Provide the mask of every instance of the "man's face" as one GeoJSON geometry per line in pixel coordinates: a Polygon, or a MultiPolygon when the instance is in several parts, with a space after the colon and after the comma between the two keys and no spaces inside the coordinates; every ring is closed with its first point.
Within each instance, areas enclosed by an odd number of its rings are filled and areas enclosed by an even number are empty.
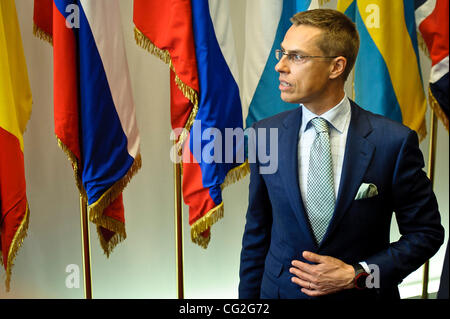
{"type": "MultiPolygon", "coordinates": [[[[329,80],[330,72],[332,68],[330,59],[318,58],[306,58],[299,62],[288,61],[287,56],[283,56],[274,68],[280,74],[279,78],[280,82],[279,88],[281,92],[281,99],[286,102],[293,103],[308,103],[320,101],[324,94],[329,80]]],[[[295,53],[308,56],[324,56],[324,53],[317,47],[317,42],[322,32],[320,29],[312,26],[302,25],[297,26],[293,25],[287,32],[280,48],[287,53],[295,53]]]]}

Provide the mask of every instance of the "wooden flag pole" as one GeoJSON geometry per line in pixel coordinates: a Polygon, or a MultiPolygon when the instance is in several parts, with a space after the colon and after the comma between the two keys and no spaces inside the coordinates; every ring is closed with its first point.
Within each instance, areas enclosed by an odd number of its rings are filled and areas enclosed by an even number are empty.
{"type": "MultiPolygon", "coordinates": [[[[431,182],[434,189],[435,164],[436,145],[437,135],[437,118],[435,112],[430,107],[430,142],[429,147],[428,166],[427,175],[431,182]]],[[[428,292],[429,270],[429,260],[427,260],[424,265],[423,272],[422,298],[423,299],[428,299],[428,292]]]]}
{"type": "MultiPolygon", "coordinates": [[[[184,299],[184,285],[183,252],[183,236],[182,225],[183,227],[182,218],[182,205],[181,182],[181,163],[174,163],[174,195],[175,227],[176,258],[177,284],[177,299],[184,299]]],[[[176,152],[176,147],[173,147],[174,151],[176,152]]],[[[173,158],[177,158],[175,155],[173,158]]]]}
{"type": "Polygon", "coordinates": [[[87,213],[87,203],[85,199],[80,195],[80,204],[81,226],[82,243],[83,255],[83,263],[84,285],[85,299],[92,299],[92,292],[91,269],[90,251],[89,228],[89,223],[87,213]]]}

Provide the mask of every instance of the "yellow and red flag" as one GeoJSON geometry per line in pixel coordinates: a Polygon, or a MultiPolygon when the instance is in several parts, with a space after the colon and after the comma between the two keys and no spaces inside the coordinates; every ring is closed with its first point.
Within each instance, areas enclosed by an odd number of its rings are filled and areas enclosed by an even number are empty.
{"type": "Polygon", "coordinates": [[[10,285],[11,272],[16,254],[22,243],[27,231],[29,219],[29,209],[26,194],[26,190],[23,147],[24,149],[23,136],[31,111],[32,99],[16,10],[14,1],[0,1],[0,210],[1,214],[0,229],[0,239],[1,261],[6,271],[6,290],[9,291],[10,285]]]}

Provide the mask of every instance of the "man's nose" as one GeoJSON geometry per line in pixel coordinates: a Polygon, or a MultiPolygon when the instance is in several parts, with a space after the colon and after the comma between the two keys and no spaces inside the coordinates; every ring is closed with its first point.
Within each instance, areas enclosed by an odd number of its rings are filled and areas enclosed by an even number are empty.
{"type": "Polygon", "coordinates": [[[275,66],[275,70],[279,73],[284,73],[288,72],[288,68],[287,57],[283,55],[276,65],[275,66]]]}

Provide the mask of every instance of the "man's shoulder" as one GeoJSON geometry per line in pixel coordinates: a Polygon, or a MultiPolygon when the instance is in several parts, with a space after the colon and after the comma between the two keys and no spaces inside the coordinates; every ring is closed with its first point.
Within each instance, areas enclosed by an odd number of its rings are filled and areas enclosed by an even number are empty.
{"type": "Polygon", "coordinates": [[[301,110],[299,105],[298,107],[290,110],[284,111],[269,117],[260,120],[253,123],[252,127],[257,128],[277,128],[282,126],[285,121],[293,117],[295,117],[301,114],[301,110]]]}
{"type": "Polygon", "coordinates": [[[412,130],[408,127],[401,123],[393,120],[385,116],[380,115],[367,110],[362,107],[358,105],[353,101],[351,101],[351,105],[354,111],[353,114],[357,112],[359,116],[365,116],[368,120],[371,126],[379,132],[384,135],[388,134],[392,137],[404,137],[410,134],[412,130]]]}

